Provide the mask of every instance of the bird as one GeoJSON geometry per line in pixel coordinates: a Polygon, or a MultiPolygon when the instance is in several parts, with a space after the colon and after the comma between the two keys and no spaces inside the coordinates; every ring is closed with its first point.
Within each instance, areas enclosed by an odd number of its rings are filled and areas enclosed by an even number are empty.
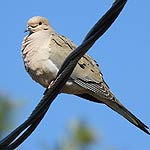
{"type": "MultiPolygon", "coordinates": [[[[27,21],[27,27],[25,31],[29,34],[25,36],[22,43],[22,55],[24,63],[25,68],[28,73],[32,79],[41,85],[45,88],[48,88],[51,83],[55,80],[58,72],[62,64],[65,59],[71,52],[78,47],[68,38],[64,36],[57,33],[50,24],[48,20],[44,17],[40,16],[34,16],[27,21]]],[[[61,93],[73,94],[87,100],[98,103],[104,104],[122,116],[137,127],[145,132],[145,133],[150,134],[149,130],[148,132],[149,127],[147,126],[141,121],[124,106],[115,96],[111,91],[109,87],[104,80],[103,75],[100,70],[99,66],[95,60],[86,53],[78,62],[74,70],[61,91],[61,93]]]]}

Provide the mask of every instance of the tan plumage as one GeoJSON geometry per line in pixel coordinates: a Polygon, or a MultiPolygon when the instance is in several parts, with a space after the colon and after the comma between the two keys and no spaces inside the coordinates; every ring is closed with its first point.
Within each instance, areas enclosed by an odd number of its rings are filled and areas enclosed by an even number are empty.
{"type": "MultiPolygon", "coordinates": [[[[38,16],[29,19],[27,24],[28,28],[26,31],[29,31],[29,35],[24,38],[22,46],[22,53],[24,61],[25,68],[32,78],[34,80],[42,85],[43,87],[47,88],[51,82],[55,79],[57,73],[61,66],[63,62],[70,52],[76,48],[75,44],[67,38],[61,35],[57,34],[48,22],[46,18],[38,16]]],[[[112,109],[120,114],[133,124],[138,127],[145,132],[149,134],[147,129],[148,127],[144,124],[123,106],[111,92],[109,88],[103,79],[103,76],[99,69],[98,64],[89,56],[86,53],[79,61],[72,74],[62,91],[63,93],[74,94],[83,98],[96,102],[105,104],[112,109]]]]}

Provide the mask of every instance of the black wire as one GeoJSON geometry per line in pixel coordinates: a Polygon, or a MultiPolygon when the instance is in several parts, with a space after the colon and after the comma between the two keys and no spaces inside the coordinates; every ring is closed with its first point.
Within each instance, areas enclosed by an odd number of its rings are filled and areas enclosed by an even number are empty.
{"type": "Polygon", "coordinates": [[[29,137],[38,125],[44,116],[46,114],[42,114],[44,115],[42,116],[36,120],[36,121],[32,123],[32,125],[28,127],[26,131],[17,139],[11,144],[7,146],[9,147],[6,148],[6,150],[12,150],[19,146],[25,139],[29,137]]]}
{"type": "MultiPolygon", "coordinates": [[[[127,1],[128,0],[118,0],[118,1],[116,0],[113,4],[112,6],[102,17],[92,28],[88,33],[84,39],[83,42],[85,41],[99,30],[99,28],[100,28],[105,25],[106,28],[106,25],[110,26],[111,24],[109,23],[108,25],[108,22],[109,18],[112,22],[116,20],[114,19],[116,19],[123,8],[127,1]],[[114,15],[116,16],[113,16],[114,15]]],[[[108,26],[106,30],[103,30],[104,33],[108,28],[108,26]]]]}
{"type": "MultiPolygon", "coordinates": [[[[112,24],[118,16],[121,11],[126,3],[128,1],[126,0],[116,0],[113,4],[112,6],[103,16],[92,28],[87,34],[85,37],[85,38],[82,43],[82,44],[90,38],[92,38],[92,36],[94,36],[93,41],[93,43],[104,34],[104,33],[112,24]]],[[[79,47],[77,48],[71,53],[70,53],[61,66],[61,68],[60,68],[58,73],[57,76],[64,70],[71,60],[75,59],[79,54],[82,55],[84,54],[81,52],[85,50],[83,49],[79,50],[79,47]]]]}

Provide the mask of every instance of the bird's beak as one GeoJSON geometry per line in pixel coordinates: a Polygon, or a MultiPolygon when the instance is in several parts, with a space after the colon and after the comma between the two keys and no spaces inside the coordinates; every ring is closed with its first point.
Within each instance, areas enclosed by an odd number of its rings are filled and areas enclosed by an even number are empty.
{"type": "Polygon", "coordinates": [[[29,26],[23,31],[26,32],[30,32],[31,31],[31,27],[29,26]]]}
{"type": "Polygon", "coordinates": [[[24,31],[24,32],[28,32],[29,30],[27,27],[24,31]]]}

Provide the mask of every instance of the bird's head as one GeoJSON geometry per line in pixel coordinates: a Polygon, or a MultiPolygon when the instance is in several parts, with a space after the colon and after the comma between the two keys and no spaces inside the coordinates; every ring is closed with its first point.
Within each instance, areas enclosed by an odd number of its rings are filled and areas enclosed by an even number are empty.
{"type": "Polygon", "coordinates": [[[30,35],[32,33],[34,33],[41,30],[47,30],[51,29],[50,25],[47,19],[43,17],[39,16],[35,16],[31,18],[30,18],[27,23],[27,29],[24,31],[27,32],[29,31],[30,35]]]}

